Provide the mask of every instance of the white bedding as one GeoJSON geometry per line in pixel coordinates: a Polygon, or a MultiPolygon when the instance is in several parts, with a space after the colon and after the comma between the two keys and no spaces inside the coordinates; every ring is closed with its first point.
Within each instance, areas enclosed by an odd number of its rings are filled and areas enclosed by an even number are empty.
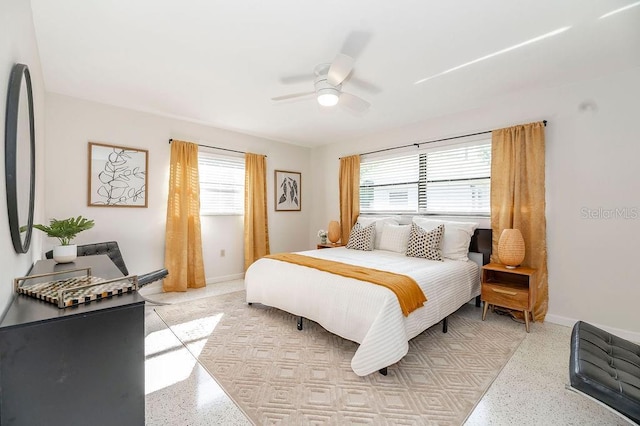
{"type": "Polygon", "coordinates": [[[361,376],[370,374],[399,361],[408,351],[408,341],[455,311],[480,293],[479,267],[475,262],[446,260],[441,262],[409,257],[402,254],[383,250],[365,251],[333,248],[300,252],[305,255],[389,271],[410,276],[419,284],[428,300],[423,307],[416,310],[407,317],[403,315],[395,294],[385,287],[285,262],[263,258],[252,264],[245,274],[246,299],[247,303],[262,303],[314,321],[332,333],[360,344],[351,362],[352,371],[361,376]]]}

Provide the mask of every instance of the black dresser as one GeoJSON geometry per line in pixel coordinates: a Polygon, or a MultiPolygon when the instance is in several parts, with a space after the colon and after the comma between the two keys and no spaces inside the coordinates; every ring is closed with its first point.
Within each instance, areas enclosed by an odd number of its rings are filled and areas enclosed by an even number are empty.
{"type": "MultiPolygon", "coordinates": [[[[144,300],[135,292],[63,309],[52,304],[23,295],[16,295],[0,324],[0,425],[144,425],[144,300]]],[[[93,275],[108,279],[123,276],[107,255],[78,257],[74,263],[57,264],[52,260],[37,261],[28,275],[35,275],[62,270],[91,267],[93,275]]]]}

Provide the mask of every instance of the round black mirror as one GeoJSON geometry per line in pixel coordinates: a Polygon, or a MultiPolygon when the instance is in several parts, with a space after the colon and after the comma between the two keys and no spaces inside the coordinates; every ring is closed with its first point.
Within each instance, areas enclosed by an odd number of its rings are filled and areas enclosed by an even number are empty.
{"type": "Polygon", "coordinates": [[[5,126],[5,164],[7,204],[10,231],[14,248],[17,253],[26,253],[29,249],[33,224],[35,181],[35,144],[34,117],[32,87],[30,75],[27,65],[21,64],[15,64],[11,72],[8,90],[5,126]]]}

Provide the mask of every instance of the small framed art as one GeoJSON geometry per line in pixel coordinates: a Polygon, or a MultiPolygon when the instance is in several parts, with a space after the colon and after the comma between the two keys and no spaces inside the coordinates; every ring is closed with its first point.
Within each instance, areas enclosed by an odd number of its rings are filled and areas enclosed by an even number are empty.
{"type": "Polygon", "coordinates": [[[275,170],[275,211],[301,211],[301,173],[288,171],[275,170]]]}
{"type": "Polygon", "coordinates": [[[148,151],[139,149],[89,142],[88,151],[89,176],[88,181],[88,206],[114,207],[147,207],[148,203],[147,178],[148,160],[148,151]]]}

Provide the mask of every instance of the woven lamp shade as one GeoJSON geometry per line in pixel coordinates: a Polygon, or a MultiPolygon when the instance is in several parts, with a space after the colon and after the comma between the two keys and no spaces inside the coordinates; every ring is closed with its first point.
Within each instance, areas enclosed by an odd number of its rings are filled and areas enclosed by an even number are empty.
{"type": "Polygon", "coordinates": [[[498,245],[498,256],[501,262],[509,269],[514,269],[522,263],[525,257],[525,245],[523,237],[519,229],[504,229],[500,237],[498,245]]]}
{"type": "Polygon", "coordinates": [[[328,228],[328,238],[331,243],[337,243],[341,236],[341,230],[340,223],[337,221],[330,221],[328,228]]]}

